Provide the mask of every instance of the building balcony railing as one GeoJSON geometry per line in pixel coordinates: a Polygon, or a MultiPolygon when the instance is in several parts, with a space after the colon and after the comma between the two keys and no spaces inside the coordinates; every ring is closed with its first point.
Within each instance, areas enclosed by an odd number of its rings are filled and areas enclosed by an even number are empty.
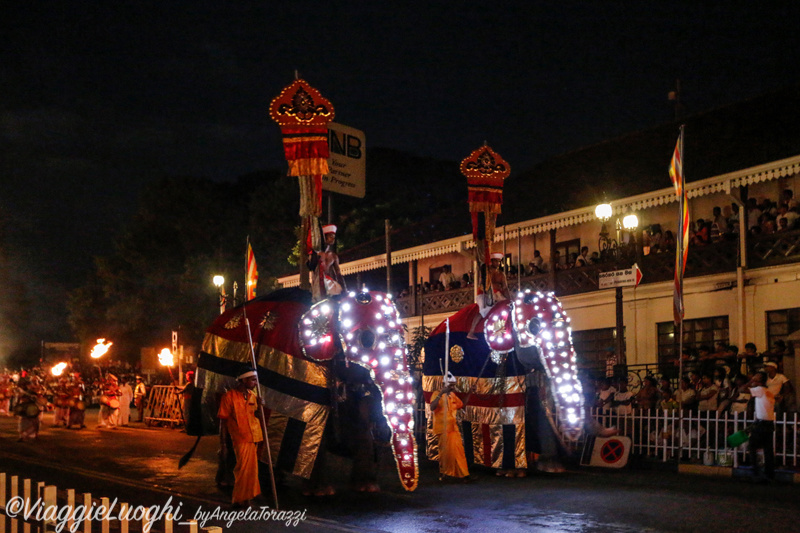
{"type": "MultiPolygon", "coordinates": [[[[591,292],[599,289],[598,273],[628,268],[636,261],[631,253],[622,261],[609,260],[583,267],[571,268],[522,277],[518,282],[516,277],[510,276],[508,282],[513,293],[519,284],[523,290],[528,289],[535,291],[553,291],[558,297],[591,292]]],[[[800,230],[748,237],[748,268],[759,268],[800,262],[800,230]]],[[[686,277],[697,277],[736,271],[738,263],[739,240],[725,240],[701,246],[690,246],[686,266],[686,277]]],[[[402,317],[416,316],[456,311],[473,302],[473,286],[458,289],[417,294],[415,298],[411,296],[397,298],[396,304],[402,317]]],[[[666,251],[661,253],[651,253],[640,258],[639,267],[643,273],[643,284],[667,281],[674,278],[675,251],[666,251]]]]}

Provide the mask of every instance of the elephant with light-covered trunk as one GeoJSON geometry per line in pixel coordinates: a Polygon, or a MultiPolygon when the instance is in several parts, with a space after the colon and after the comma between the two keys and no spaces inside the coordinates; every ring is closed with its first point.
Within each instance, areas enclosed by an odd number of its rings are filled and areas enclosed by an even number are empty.
{"type": "Polygon", "coordinates": [[[417,451],[413,433],[413,407],[415,403],[412,381],[406,363],[406,347],[398,313],[389,295],[372,291],[350,292],[312,304],[310,294],[299,289],[282,289],[225,312],[208,328],[199,360],[197,381],[202,409],[194,409],[201,414],[204,433],[215,433],[217,425],[216,414],[218,398],[242,369],[251,364],[252,357],[249,339],[252,335],[259,380],[266,407],[265,414],[274,468],[308,479],[316,479],[325,445],[355,456],[354,474],[364,474],[358,458],[373,457],[372,441],[382,441],[391,448],[401,483],[406,490],[413,491],[418,483],[417,451]]]}
{"type": "MultiPolygon", "coordinates": [[[[425,401],[429,405],[434,392],[441,388],[445,369],[456,378],[456,392],[464,404],[464,412],[460,427],[468,463],[506,470],[521,470],[528,466],[528,452],[533,446],[525,440],[536,439],[544,442],[554,434],[566,441],[575,441],[582,431],[584,418],[582,387],[577,375],[576,358],[571,339],[570,321],[557,298],[552,293],[520,292],[514,299],[498,302],[483,316],[477,303],[462,309],[434,329],[426,344],[422,384],[425,401]]],[[[438,441],[429,423],[427,435],[427,454],[429,459],[438,460],[438,441]]]]}

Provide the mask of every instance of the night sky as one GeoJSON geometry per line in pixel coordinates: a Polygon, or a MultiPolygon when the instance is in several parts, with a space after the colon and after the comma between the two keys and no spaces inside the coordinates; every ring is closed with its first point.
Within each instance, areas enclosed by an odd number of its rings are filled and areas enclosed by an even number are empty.
{"type": "MultiPolygon", "coordinates": [[[[248,172],[285,166],[277,127],[266,114],[270,100],[293,79],[295,70],[334,103],[337,121],[366,131],[368,146],[382,146],[440,159],[460,160],[486,139],[518,172],[546,158],[629,132],[672,121],[674,110],[666,95],[680,77],[688,113],[700,111],[752,97],[800,80],[799,8],[752,2],[544,1],[492,2],[355,2],[170,0],[165,2],[30,1],[5,3],[0,20],[0,205],[12,269],[5,284],[40,302],[32,319],[44,340],[62,340],[65,320],[64,292],[82,283],[92,264],[91,256],[110,253],[112,232],[132,213],[143,184],[166,175],[197,175],[226,181],[248,172]]],[[[0,323],[0,350],[9,343],[9,331],[0,323]]],[[[9,298],[0,297],[0,306],[11,306],[9,298]]]]}

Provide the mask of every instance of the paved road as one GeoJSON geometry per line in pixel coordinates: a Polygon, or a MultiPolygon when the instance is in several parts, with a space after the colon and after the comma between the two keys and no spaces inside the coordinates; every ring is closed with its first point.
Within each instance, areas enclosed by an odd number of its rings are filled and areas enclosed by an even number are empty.
{"type": "MultiPolygon", "coordinates": [[[[421,458],[420,487],[413,493],[404,492],[388,462],[381,471],[382,494],[362,494],[349,491],[346,481],[337,483],[338,494],[330,498],[303,498],[297,480],[290,478],[278,489],[282,509],[307,512],[309,519],[298,527],[297,531],[330,531],[367,530],[434,533],[457,530],[510,533],[520,531],[573,532],[677,532],[796,531],[800,522],[800,487],[789,485],[757,486],[730,479],[716,479],[684,475],[666,471],[617,471],[574,469],[562,475],[535,475],[522,479],[498,478],[483,470],[473,471],[474,482],[467,484],[442,484],[437,481],[436,466],[421,458]]],[[[38,444],[16,443],[15,420],[0,417],[0,471],[18,473],[55,484],[146,506],[164,502],[170,495],[183,502],[188,515],[200,506],[207,510],[219,505],[227,509],[227,495],[220,492],[214,484],[216,439],[203,437],[194,458],[179,472],[176,462],[195,440],[178,430],[147,428],[141,425],[111,431],[92,429],[95,420],[90,416],[90,428],[80,431],[49,428],[52,417],[47,415],[38,444]]],[[[237,522],[225,531],[243,532],[286,529],[283,525],[237,522]]],[[[334,461],[334,476],[346,480],[347,461],[334,461]]]]}

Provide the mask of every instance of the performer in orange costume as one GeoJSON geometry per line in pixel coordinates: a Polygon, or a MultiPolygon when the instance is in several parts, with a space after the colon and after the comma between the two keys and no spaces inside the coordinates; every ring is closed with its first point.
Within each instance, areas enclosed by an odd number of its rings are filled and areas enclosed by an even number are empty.
{"type": "Polygon", "coordinates": [[[232,499],[234,505],[249,505],[250,501],[261,493],[258,475],[258,456],[263,446],[264,442],[260,421],[256,414],[258,410],[258,397],[254,390],[257,384],[256,371],[251,369],[238,376],[236,388],[227,391],[221,398],[218,414],[221,426],[220,433],[223,455],[227,453],[226,438],[229,433],[233,445],[236,461],[232,499]]]}
{"type": "Polygon", "coordinates": [[[446,384],[438,394],[431,402],[430,406],[433,414],[433,432],[439,436],[439,458],[441,479],[445,476],[456,478],[467,478],[469,474],[461,436],[457,425],[456,412],[463,407],[463,403],[453,392],[455,388],[455,378],[450,374],[445,378],[446,384]],[[446,401],[441,401],[443,397],[446,401]]]}

